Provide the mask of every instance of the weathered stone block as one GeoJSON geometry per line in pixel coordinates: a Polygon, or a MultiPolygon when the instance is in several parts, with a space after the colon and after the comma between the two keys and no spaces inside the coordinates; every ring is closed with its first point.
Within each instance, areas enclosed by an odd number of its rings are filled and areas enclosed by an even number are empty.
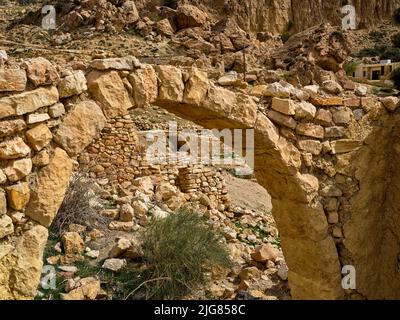
{"type": "Polygon", "coordinates": [[[24,183],[20,183],[7,187],[6,188],[8,204],[12,209],[19,211],[24,209],[29,201],[30,197],[30,191],[29,184],[25,182],[24,183]]]}
{"type": "Polygon", "coordinates": [[[25,70],[19,69],[0,69],[0,92],[4,92],[5,91],[9,92],[14,91],[24,91],[26,87],[27,79],[25,70]]]}
{"type": "Polygon", "coordinates": [[[35,151],[39,151],[41,150],[49,144],[53,137],[52,133],[51,132],[48,127],[44,124],[40,124],[26,132],[26,137],[28,141],[28,142],[35,151]]]}
{"type": "Polygon", "coordinates": [[[80,70],[79,70],[68,76],[59,80],[57,85],[60,97],[60,98],[64,98],[69,97],[74,95],[78,95],[82,93],[87,90],[87,83],[84,72],[80,70]]]}
{"type": "Polygon", "coordinates": [[[100,133],[106,124],[106,120],[99,106],[94,101],[84,101],[79,103],[64,117],[64,121],[59,127],[54,137],[55,141],[61,145],[72,157],[78,154],[91,143],[95,136],[100,133]]]}
{"type": "Polygon", "coordinates": [[[284,114],[287,115],[295,115],[296,111],[296,105],[294,101],[289,99],[283,99],[275,97],[273,97],[272,102],[272,106],[271,106],[274,110],[284,114]]]}
{"type": "Polygon", "coordinates": [[[291,117],[280,113],[275,111],[269,111],[268,114],[268,118],[280,125],[293,129],[295,129],[297,125],[297,122],[291,117]]]}
{"type": "Polygon", "coordinates": [[[158,96],[158,84],[157,75],[153,67],[147,64],[144,68],[138,69],[134,72],[129,75],[128,79],[132,86],[133,90],[133,96],[135,101],[136,107],[143,107],[155,102],[158,96]]]}
{"type": "Polygon", "coordinates": [[[309,123],[301,123],[297,125],[296,131],[298,134],[306,136],[315,138],[322,139],[324,138],[324,129],[322,126],[309,123]]]}
{"type": "Polygon", "coordinates": [[[29,154],[31,150],[30,149],[20,137],[19,137],[0,143],[0,159],[7,160],[15,159],[24,157],[29,154]]]}
{"type": "Polygon", "coordinates": [[[56,148],[48,166],[42,168],[38,173],[36,178],[35,187],[32,191],[31,199],[27,207],[25,212],[27,216],[38,222],[45,227],[49,227],[53,220],[63,200],[72,170],[73,166],[71,159],[68,156],[65,151],[59,148],[56,148]]]}
{"type": "Polygon", "coordinates": [[[116,71],[112,71],[103,73],[98,71],[94,71],[89,74],[87,79],[90,92],[101,107],[104,113],[107,118],[113,118],[119,116],[123,116],[127,114],[127,110],[133,106],[127,91],[124,86],[123,82],[116,71]]]}

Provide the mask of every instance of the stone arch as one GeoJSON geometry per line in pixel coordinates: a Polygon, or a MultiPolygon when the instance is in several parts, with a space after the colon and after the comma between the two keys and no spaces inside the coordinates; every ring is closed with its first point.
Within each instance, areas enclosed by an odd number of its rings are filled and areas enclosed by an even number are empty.
{"type": "Polygon", "coordinates": [[[398,136],[396,110],[398,101],[391,97],[381,102],[373,98],[320,96],[314,86],[298,90],[284,83],[257,86],[249,90],[247,94],[229,90],[216,85],[205,73],[195,68],[179,69],[172,66],[141,65],[134,57],[94,60],[86,73],[74,70],[59,80],[53,65],[39,58],[35,61],[44,69],[44,80],[36,79],[29,73],[29,69],[2,75],[9,78],[10,87],[6,96],[0,98],[0,136],[5,141],[0,142],[0,159],[7,164],[6,177],[0,184],[0,299],[20,299],[33,297],[40,277],[43,250],[47,237],[47,228],[53,220],[62,201],[75,158],[87,147],[111,119],[127,115],[128,109],[154,104],[208,128],[225,129],[255,129],[255,173],[260,184],[268,190],[272,198],[275,218],[282,237],[282,243],[289,270],[289,283],[294,299],[335,299],[344,297],[345,293],[341,287],[341,266],[353,263],[360,272],[360,295],[366,297],[394,297],[398,283],[395,279],[397,264],[397,219],[396,186],[387,182],[397,177],[398,170],[385,156],[386,151],[397,158],[399,146],[386,142],[398,136]],[[386,269],[388,276],[374,274],[379,268],[379,258],[369,265],[370,257],[388,242],[391,249],[384,250],[378,255],[391,264],[386,269]],[[375,175],[382,180],[381,187],[371,188],[374,178],[366,164],[372,159],[380,171],[375,175]],[[370,232],[378,234],[388,230],[390,234],[367,245],[370,232]],[[22,91],[26,88],[27,77],[37,88],[20,93],[9,93],[14,90],[22,91]],[[385,212],[385,224],[379,220],[379,209],[385,212]],[[377,199],[383,204],[372,208],[367,207],[377,199]],[[373,293],[377,286],[385,286],[379,293],[373,293]],[[378,147],[373,140],[382,139],[378,147]],[[28,160],[23,167],[20,158],[28,160]],[[29,169],[29,158],[33,164],[33,169],[29,169]],[[373,283],[368,282],[368,277],[373,277],[373,283]],[[14,215],[17,210],[23,215],[14,215]]]}

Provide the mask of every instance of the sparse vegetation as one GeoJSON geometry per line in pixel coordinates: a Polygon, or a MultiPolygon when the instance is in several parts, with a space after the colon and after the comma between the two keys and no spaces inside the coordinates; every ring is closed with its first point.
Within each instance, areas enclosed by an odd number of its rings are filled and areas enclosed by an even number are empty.
{"type": "Polygon", "coordinates": [[[284,43],[285,43],[290,39],[291,35],[290,33],[285,33],[281,35],[281,39],[283,42],[284,43]]]}
{"type": "Polygon", "coordinates": [[[395,34],[394,34],[391,39],[392,43],[395,48],[400,48],[400,32],[395,34]]]}
{"type": "Polygon", "coordinates": [[[93,228],[104,230],[108,224],[109,220],[106,218],[98,214],[98,212],[102,207],[98,188],[94,181],[88,178],[82,173],[76,173],[71,179],[64,200],[52,225],[51,230],[53,234],[60,236],[67,230],[70,224],[78,224],[93,228]]]}
{"type": "Polygon", "coordinates": [[[398,68],[394,70],[391,75],[391,79],[394,83],[395,87],[398,89],[400,89],[400,68],[398,68]]]}
{"type": "Polygon", "coordinates": [[[360,63],[356,61],[352,61],[352,62],[347,63],[344,65],[344,69],[347,75],[352,75],[356,70],[360,63]]]}
{"type": "Polygon", "coordinates": [[[338,38],[336,39],[343,40],[344,38],[344,36],[342,32],[340,31],[334,31],[332,34],[332,36],[338,38]]]}
{"type": "Polygon", "coordinates": [[[204,283],[205,279],[205,272],[209,271],[213,266],[229,267],[231,263],[228,252],[220,241],[220,236],[211,226],[207,225],[204,219],[199,215],[186,209],[181,209],[175,214],[171,215],[163,220],[155,221],[146,229],[143,235],[143,242],[144,260],[148,265],[150,273],[150,279],[160,279],[160,281],[149,282],[145,285],[147,298],[166,299],[180,298],[187,294],[197,285],[204,283]]]}

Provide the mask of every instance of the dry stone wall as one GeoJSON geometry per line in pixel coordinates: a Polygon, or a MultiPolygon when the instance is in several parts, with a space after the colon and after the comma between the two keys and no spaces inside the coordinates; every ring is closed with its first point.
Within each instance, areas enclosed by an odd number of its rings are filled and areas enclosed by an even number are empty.
{"type": "MultiPolygon", "coordinates": [[[[134,145],[134,136],[124,136],[132,129],[127,115],[130,108],[155,104],[207,128],[255,128],[255,173],[258,180],[271,194],[275,217],[281,234],[283,248],[289,269],[289,282],[293,298],[331,299],[354,297],[398,298],[398,254],[400,247],[398,242],[396,180],[399,171],[389,156],[397,157],[398,117],[396,110],[399,103],[397,98],[358,97],[351,91],[336,97],[323,94],[316,85],[297,89],[283,82],[253,87],[247,94],[222,88],[208,79],[207,74],[197,69],[180,69],[170,66],[143,65],[133,57],[94,60],[86,71],[57,67],[42,58],[27,60],[16,69],[5,69],[0,72],[1,91],[0,108],[0,299],[29,299],[34,297],[41,271],[43,250],[47,239],[47,231],[61,203],[77,158],[95,140],[86,153],[99,154],[106,152],[105,145],[96,142],[102,132],[114,134],[115,128],[121,127],[122,137],[134,145]],[[343,292],[341,285],[341,265],[354,264],[358,273],[357,290],[343,292]]],[[[195,167],[178,171],[178,176],[191,183],[181,183],[183,187],[213,187],[205,172],[198,176],[195,167]]],[[[120,158],[126,166],[125,151],[111,141],[110,157],[120,158]]]]}

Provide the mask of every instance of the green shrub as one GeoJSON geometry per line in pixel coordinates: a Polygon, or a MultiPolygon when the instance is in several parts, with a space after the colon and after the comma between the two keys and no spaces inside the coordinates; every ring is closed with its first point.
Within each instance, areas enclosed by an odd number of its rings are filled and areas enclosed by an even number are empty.
{"type": "Polygon", "coordinates": [[[400,60],[400,48],[396,48],[390,47],[386,49],[380,57],[382,59],[389,59],[393,61],[391,62],[399,62],[400,60]]]}
{"type": "Polygon", "coordinates": [[[335,37],[340,40],[343,40],[344,38],[344,36],[342,32],[340,31],[335,31],[330,34],[334,37],[335,37]]]}
{"type": "Polygon", "coordinates": [[[152,222],[143,234],[143,244],[144,260],[149,268],[150,274],[149,279],[155,281],[149,282],[145,285],[147,298],[166,299],[175,299],[180,298],[189,293],[192,289],[201,284],[204,284],[205,278],[205,273],[215,266],[226,267],[230,267],[231,263],[228,252],[220,240],[220,235],[199,215],[186,209],[181,209],[176,213],[164,219],[152,222]]]}
{"type": "Polygon", "coordinates": [[[374,47],[376,48],[366,48],[359,51],[356,55],[356,56],[361,58],[362,57],[380,56],[382,53],[383,52],[379,50],[379,48],[374,47]]]}
{"type": "Polygon", "coordinates": [[[360,63],[355,61],[351,61],[353,62],[346,63],[344,66],[344,69],[347,75],[352,75],[356,70],[360,63]]]}
{"type": "Polygon", "coordinates": [[[178,0],[164,0],[164,6],[169,7],[173,9],[177,9],[178,5],[178,0]]]}
{"type": "Polygon", "coordinates": [[[291,35],[290,33],[285,33],[281,35],[281,39],[283,43],[285,43],[290,39],[291,35]]]}
{"type": "Polygon", "coordinates": [[[391,39],[392,43],[395,48],[400,48],[400,32],[395,34],[394,34],[391,39]]]}
{"type": "Polygon", "coordinates": [[[400,89],[400,68],[398,68],[394,70],[391,74],[391,79],[394,83],[395,87],[398,89],[400,89]]]}

